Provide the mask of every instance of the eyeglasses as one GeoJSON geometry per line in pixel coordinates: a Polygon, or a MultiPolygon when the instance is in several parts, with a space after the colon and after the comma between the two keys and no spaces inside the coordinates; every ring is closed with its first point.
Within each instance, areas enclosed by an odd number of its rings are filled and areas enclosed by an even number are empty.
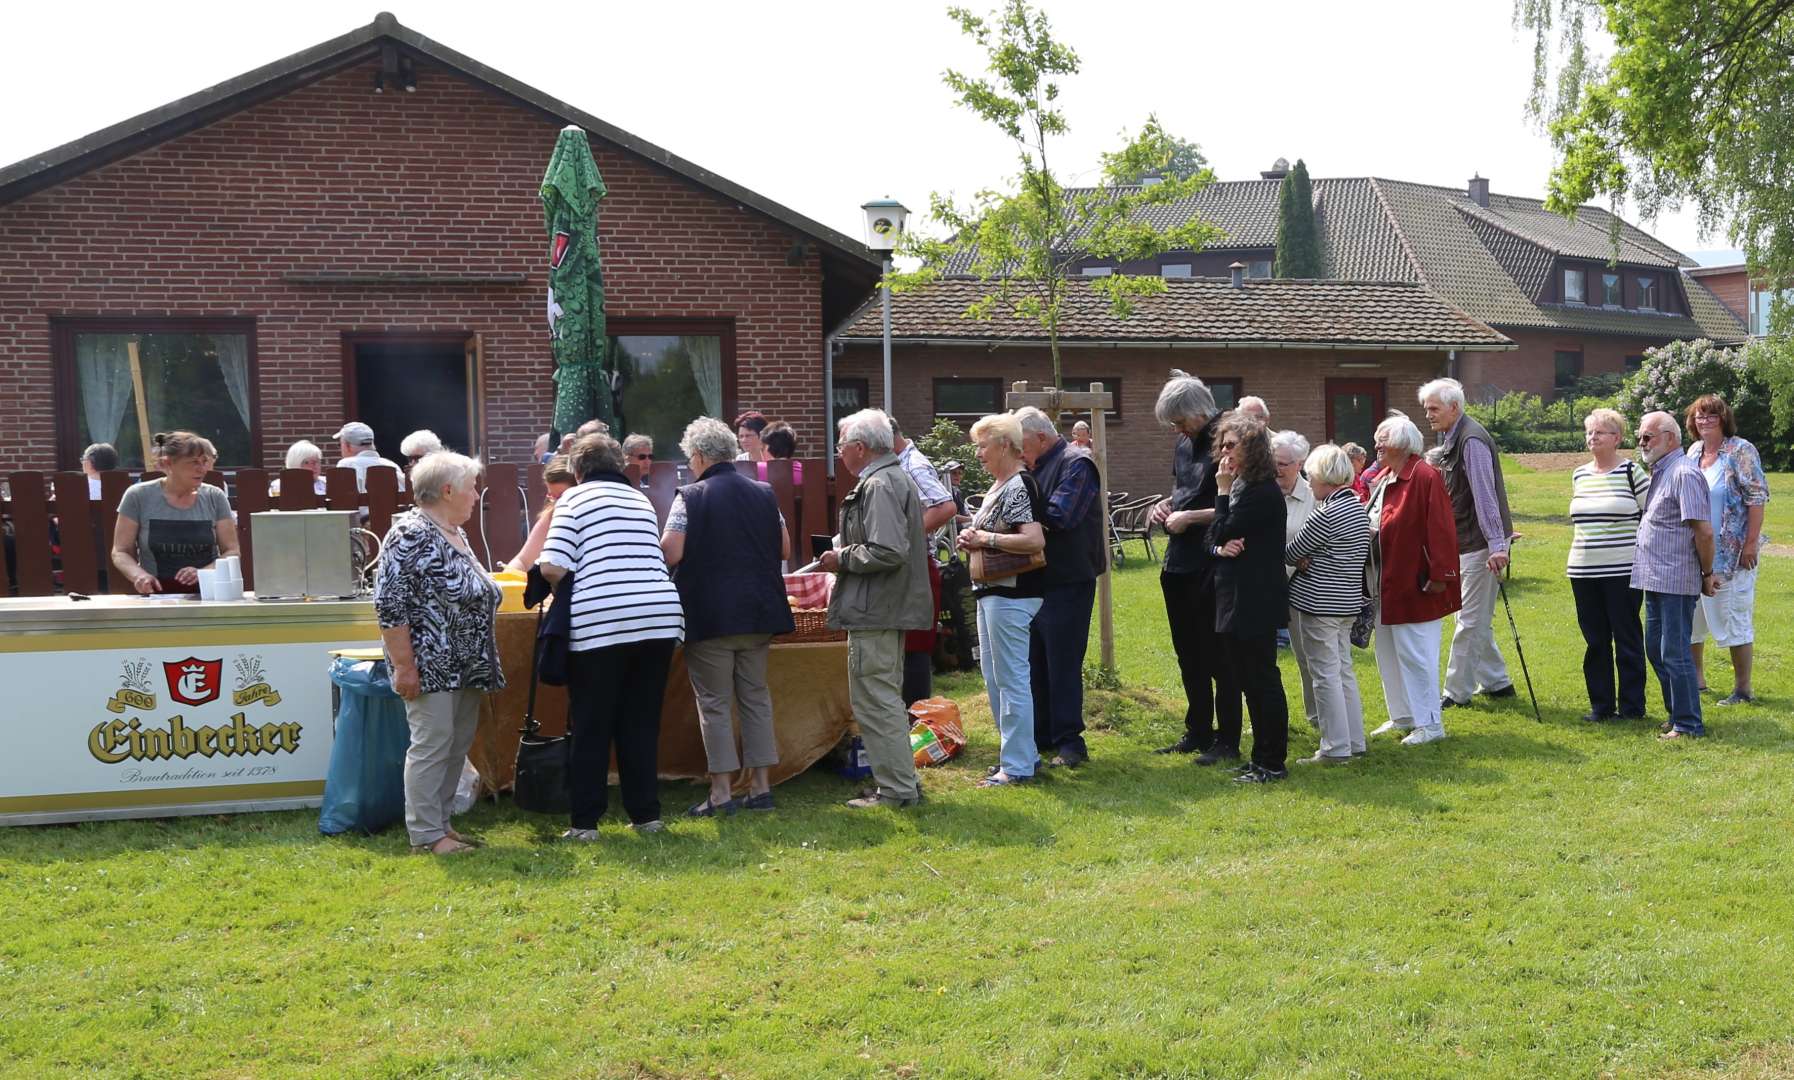
{"type": "Polygon", "coordinates": [[[637,453],[632,455],[632,460],[643,462],[652,462],[652,454],[647,452],[637,453]]]}
{"type": "Polygon", "coordinates": [[[1236,439],[1231,441],[1225,441],[1221,443],[1219,448],[1223,451],[1227,451],[1235,449],[1240,445],[1236,439]]]}
{"type": "Polygon", "coordinates": [[[1659,437],[1659,433],[1649,432],[1641,432],[1638,437],[1638,442],[1642,445],[1652,442],[1659,437]]]}

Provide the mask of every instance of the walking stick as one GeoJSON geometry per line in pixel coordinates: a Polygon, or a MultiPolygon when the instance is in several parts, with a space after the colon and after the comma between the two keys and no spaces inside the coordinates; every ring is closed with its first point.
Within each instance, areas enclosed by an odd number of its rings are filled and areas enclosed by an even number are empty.
{"type": "MultiPolygon", "coordinates": [[[[1536,720],[1542,724],[1542,718],[1526,662],[1519,632],[1506,591],[1503,576],[1497,576],[1498,589],[1510,626],[1514,641],[1516,651],[1527,687],[1536,720]]],[[[1511,573],[1511,560],[1507,569],[1511,573]]]]}

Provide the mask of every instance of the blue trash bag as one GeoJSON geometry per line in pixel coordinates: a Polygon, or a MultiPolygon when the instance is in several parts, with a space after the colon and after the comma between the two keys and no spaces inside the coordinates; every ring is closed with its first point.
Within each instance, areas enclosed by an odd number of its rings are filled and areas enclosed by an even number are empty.
{"type": "Polygon", "coordinates": [[[403,766],[410,739],[403,701],[392,689],[387,665],[382,661],[357,661],[344,657],[333,660],[329,674],[341,697],[319,822],[319,832],[330,836],[354,830],[371,835],[404,818],[403,766]]]}

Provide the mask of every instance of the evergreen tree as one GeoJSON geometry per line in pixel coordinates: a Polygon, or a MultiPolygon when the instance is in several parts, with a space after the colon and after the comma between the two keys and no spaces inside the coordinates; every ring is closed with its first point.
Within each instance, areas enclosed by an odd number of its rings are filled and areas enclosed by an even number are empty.
{"type": "Polygon", "coordinates": [[[1280,278],[1318,278],[1322,276],[1322,255],[1313,210],[1311,183],[1305,163],[1299,159],[1281,186],[1275,257],[1274,276],[1280,278]]]}

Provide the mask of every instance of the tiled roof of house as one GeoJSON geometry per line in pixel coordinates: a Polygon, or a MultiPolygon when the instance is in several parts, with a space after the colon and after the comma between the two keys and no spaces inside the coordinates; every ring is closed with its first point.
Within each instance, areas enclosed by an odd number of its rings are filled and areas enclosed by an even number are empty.
{"type": "MultiPolygon", "coordinates": [[[[1689,300],[1690,316],[1535,303],[1558,257],[1613,260],[1624,263],[1672,273],[1694,263],[1647,233],[1597,207],[1582,207],[1573,221],[1545,210],[1542,200],[1492,194],[1487,209],[1476,204],[1463,189],[1375,178],[1322,178],[1311,181],[1326,275],[1338,279],[1418,282],[1482,322],[1497,327],[1538,328],[1665,339],[1707,337],[1722,341],[1743,340],[1745,327],[1699,281],[1684,275],[1678,279],[1689,300]]],[[[1144,216],[1163,228],[1197,214],[1221,228],[1226,235],[1209,249],[1260,248],[1274,246],[1280,180],[1215,182],[1192,198],[1151,208],[1144,216]]],[[[947,266],[948,275],[968,273],[970,258],[960,257],[947,266]]]]}
{"type": "MultiPolygon", "coordinates": [[[[1085,280],[1070,281],[1060,339],[1066,342],[1181,342],[1248,345],[1257,344],[1497,350],[1513,347],[1508,339],[1413,282],[1253,279],[1236,288],[1227,278],[1167,279],[1165,293],[1139,299],[1133,316],[1120,320],[1111,313],[1108,301],[1085,280]]],[[[971,342],[1044,340],[1045,332],[1038,323],[1003,312],[986,321],[964,317],[968,306],[988,291],[984,284],[970,279],[948,279],[893,295],[892,330],[894,339],[959,340],[971,342]]],[[[843,340],[881,340],[882,332],[880,305],[870,302],[840,336],[843,340]]]]}

